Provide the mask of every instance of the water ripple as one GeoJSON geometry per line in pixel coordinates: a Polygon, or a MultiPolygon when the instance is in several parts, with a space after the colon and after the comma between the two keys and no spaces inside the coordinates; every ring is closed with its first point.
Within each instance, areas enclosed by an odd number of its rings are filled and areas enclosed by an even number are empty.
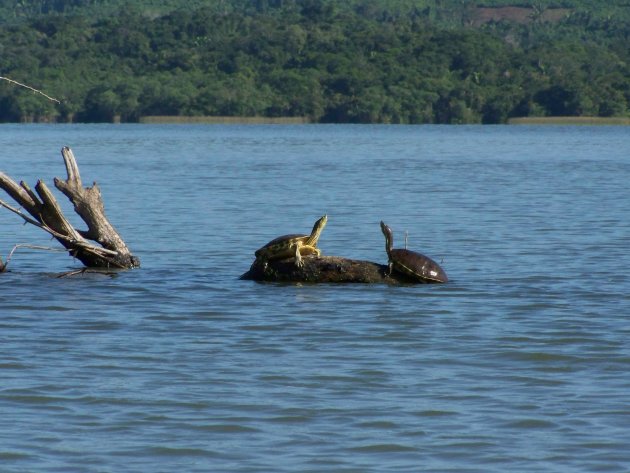
{"type": "MultiPolygon", "coordinates": [[[[294,127],[4,126],[0,141],[20,159],[11,173],[28,181],[61,141],[73,146],[86,176],[97,174],[111,218],[144,264],[140,270],[59,279],[55,276],[77,266],[68,258],[26,251],[15,254],[8,272],[0,275],[0,470],[9,473],[28,471],[91,472],[323,472],[444,471],[496,473],[507,471],[625,471],[630,459],[627,449],[630,352],[628,251],[630,134],[613,128],[413,127],[294,127]],[[384,218],[396,231],[396,245],[403,246],[406,230],[410,247],[442,261],[452,281],[445,285],[402,286],[258,284],[237,279],[250,266],[255,249],[276,235],[306,229],[325,211],[331,219],[319,243],[324,252],[385,263],[386,255],[378,222],[384,218]],[[170,172],[170,192],[157,192],[165,174],[170,172]]],[[[0,244],[48,239],[8,217],[0,224],[0,244]]]]}

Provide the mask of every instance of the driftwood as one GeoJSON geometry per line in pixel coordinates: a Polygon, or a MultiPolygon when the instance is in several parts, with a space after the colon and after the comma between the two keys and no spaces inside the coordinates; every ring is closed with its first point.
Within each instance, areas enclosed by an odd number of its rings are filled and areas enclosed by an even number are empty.
{"type": "MultiPolygon", "coordinates": [[[[4,189],[30,216],[20,210],[0,200],[0,205],[17,214],[27,222],[37,226],[49,233],[67,249],[70,255],[76,258],[88,267],[129,269],[140,266],[139,259],[131,253],[123,240],[105,216],[104,206],[99,188],[95,183],[90,187],[83,187],[77,163],[70,148],[65,147],[61,150],[67,173],[67,180],[54,179],[55,187],[68,197],[77,213],[88,227],[85,231],[75,229],[66,218],[53,194],[43,181],[38,180],[34,191],[23,181],[18,184],[5,174],[0,171],[0,188],[4,189]]],[[[0,266],[4,266],[1,261],[0,266]]]]}
{"type": "Polygon", "coordinates": [[[388,276],[388,266],[368,261],[350,259],[336,256],[319,256],[310,255],[302,258],[304,265],[300,268],[294,264],[294,258],[270,261],[265,264],[259,260],[255,260],[247,272],[242,275],[239,279],[271,282],[314,283],[387,283],[392,284],[419,283],[403,275],[395,272],[388,276]]]}

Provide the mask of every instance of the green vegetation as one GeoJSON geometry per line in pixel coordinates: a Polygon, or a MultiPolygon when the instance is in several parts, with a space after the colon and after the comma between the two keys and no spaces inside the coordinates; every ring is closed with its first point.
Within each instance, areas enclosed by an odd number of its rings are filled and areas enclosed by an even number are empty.
{"type": "Polygon", "coordinates": [[[574,116],[627,117],[630,111],[630,3],[604,0],[515,1],[497,0],[476,4],[452,0],[142,0],[0,0],[0,75],[37,88],[62,101],[59,105],[25,88],[0,80],[0,121],[139,121],[143,116],[300,117],[315,122],[390,123],[503,123],[513,117],[574,116]]]}
{"type": "Polygon", "coordinates": [[[593,117],[579,116],[569,117],[552,116],[548,117],[522,117],[510,118],[508,121],[509,124],[522,125],[586,125],[590,126],[595,125],[630,125],[630,117],[593,117]]]}

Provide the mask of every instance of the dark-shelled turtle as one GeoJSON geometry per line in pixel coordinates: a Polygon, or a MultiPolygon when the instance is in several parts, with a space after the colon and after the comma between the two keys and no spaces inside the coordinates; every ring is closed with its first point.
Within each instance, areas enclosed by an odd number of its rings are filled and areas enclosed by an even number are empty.
{"type": "Polygon", "coordinates": [[[440,265],[428,257],[420,253],[405,249],[393,249],[393,233],[390,227],[381,221],[381,229],[385,237],[386,245],[386,251],[388,256],[389,270],[389,275],[394,270],[406,276],[419,282],[436,282],[443,283],[448,281],[447,275],[440,265]]]}

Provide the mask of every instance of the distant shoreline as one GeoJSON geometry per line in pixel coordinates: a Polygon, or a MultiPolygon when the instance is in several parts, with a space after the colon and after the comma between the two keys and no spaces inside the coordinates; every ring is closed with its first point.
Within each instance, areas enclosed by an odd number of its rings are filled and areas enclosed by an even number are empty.
{"type": "MultiPolygon", "coordinates": [[[[306,117],[275,117],[253,116],[171,116],[144,116],[139,118],[137,122],[122,122],[118,116],[108,123],[118,124],[123,123],[158,124],[230,124],[239,125],[250,124],[254,125],[265,124],[293,125],[304,124],[319,124],[306,117]]],[[[507,119],[506,125],[583,125],[587,126],[612,125],[630,126],[630,117],[607,117],[585,116],[552,116],[548,117],[518,117],[507,119]]],[[[46,120],[32,120],[16,122],[0,122],[0,124],[29,124],[33,123],[46,124],[61,124],[65,123],[86,124],[97,122],[58,122],[52,119],[46,120]]],[[[464,123],[443,126],[474,125],[482,125],[479,123],[464,123]]],[[[417,125],[433,125],[429,123],[418,123],[417,125]]],[[[376,122],[371,125],[383,124],[376,122]]],[[[342,125],[351,123],[338,123],[342,125]]]]}
{"type": "Polygon", "coordinates": [[[197,123],[202,124],[304,124],[311,123],[308,117],[273,117],[251,116],[144,116],[139,118],[139,123],[148,124],[193,124],[197,123]]]}
{"type": "MultiPolygon", "coordinates": [[[[305,124],[314,123],[307,117],[274,117],[252,116],[144,116],[139,119],[139,123],[148,124],[260,124],[305,124]]],[[[630,117],[597,117],[583,116],[579,117],[565,116],[557,116],[555,117],[521,117],[508,119],[507,124],[512,125],[630,125],[630,117]]]]}
{"type": "Polygon", "coordinates": [[[507,124],[512,125],[630,125],[630,117],[590,117],[584,116],[578,117],[564,116],[558,116],[556,117],[521,117],[508,119],[507,124]]]}

